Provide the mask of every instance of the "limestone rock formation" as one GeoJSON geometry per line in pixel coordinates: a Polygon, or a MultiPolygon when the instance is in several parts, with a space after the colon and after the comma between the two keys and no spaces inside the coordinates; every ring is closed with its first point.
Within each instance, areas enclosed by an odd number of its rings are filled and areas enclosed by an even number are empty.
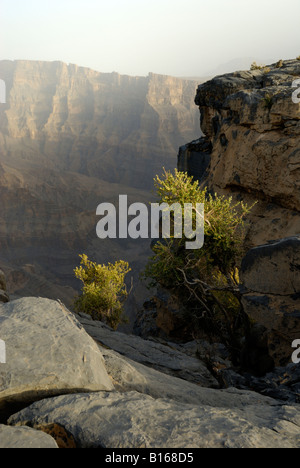
{"type": "Polygon", "coordinates": [[[213,384],[213,378],[200,359],[193,356],[192,346],[176,345],[170,342],[164,345],[132,336],[123,335],[84,316],[75,316],[56,301],[37,298],[26,298],[0,306],[1,331],[8,343],[7,364],[0,364],[0,374],[1,422],[6,426],[0,426],[0,447],[66,447],[131,448],[266,447],[299,448],[300,409],[298,404],[285,404],[278,400],[248,390],[207,388],[213,384]],[[2,411],[6,401],[6,413],[2,411]],[[77,319],[84,323],[84,329],[77,319]]]}
{"type": "MultiPolygon", "coordinates": [[[[101,351],[104,357],[107,371],[113,382],[116,389],[121,392],[129,392],[134,391],[139,393],[148,395],[155,399],[160,398],[167,399],[186,404],[199,405],[222,408],[240,408],[250,405],[256,405],[275,404],[271,399],[263,398],[258,394],[246,389],[242,390],[232,388],[220,389],[204,387],[200,386],[198,382],[194,383],[171,375],[164,369],[157,371],[154,366],[145,365],[131,359],[112,350],[101,347],[101,351]]],[[[169,346],[176,346],[170,343],[169,346]]]]}
{"type": "Polygon", "coordinates": [[[63,396],[38,402],[10,418],[9,424],[18,425],[42,426],[52,421],[66,428],[73,436],[78,448],[218,448],[300,448],[299,436],[300,414],[298,409],[292,407],[276,406],[247,406],[243,409],[216,408],[200,405],[181,404],[167,399],[156,399],[136,392],[120,393],[111,393],[101,392],[96,394],[63,396]]]}
{"type": "Polygon", "coordinates": [[[25,426],[23,427],[15,427],[0,425],[0,449],[11,449],[9,448],[17,449],[53,449],[58,447],[55,441],[51,436],[44,433],[25,426]]]}
{"type": "Polygon", "coordinates": [[[86,316],[81,314],[77,317],[89,335],[93,337],[99,344],[114,350],[130,359],[145,365],[150,366],[162,372],[197,384],[201,386],[215,388],[219,387],[218,383],[208,370],[205,364],[194,356],[189,356],[173,347],[164,345],[154,341],[146,340],[134,335],[129,335],[118,332],[114,332],[101,322],[97,322],[86,316]]]}
{"type": "Polygon", "coordinates": [[[237,72],[217,77],[199,86],[195,100],[201,112],[201,129],[205,136],[196,142],[184,146],[179,153],[178,169],[186,169],[212,191],[232,196],[237,199],[242,199],[250,204],[258,201],[252,212],[251,219],[252,223],[248,235],[248,247],[264,244],[270,241],[292,236],[300,233],[300,187],[299,183],[300,157],[300,104],[295,103],[292,98],[295,88],[291,87],[300,74],[300,62],[296,60],[282,61],[281,67],[275,64],[265,69],[237,72]]]}
{"type": "Polygon", "coordinates": [[[166,165],[174,164],[174,152],[188,135],[193,135],[198,126],[197,112],[193,104],[197,82],[160,75],[150,74],[146,77],[133,77],[121,75],[117,73],[101,73],[85,68],[58,62],[0,61],[0,77],[5,81],[7,90],[7,104],[1,107],[1,163],[11,167],[10,152],[13,148],[13,160],[21,158],[23,168],[39,169],[42,164],[44,169],[62,172],[69,171],[94,176],[101,180],[142,188],[152,188],[151,174],[161,170],[161,156],[166,165]],[[148,171],[144,170],[146,164],[148,171]]]}
{"type": "Polygon", "coordinates": [[[0,415],[2,422],[5,415],[12,413],[11,407],[24,406],[30,402],[52,395],[84,391],[113,390],[113,385],[106,371],[102,354],[97,346],[70,312],[57,302],[46,299],[34,298],[24,298],[0,306],[1,339],[6,343],[6,364],[0,364],[0,415]]]}
{"type": "Polygon", "coordinates": [[[300,236],[283,239],[277,242],[253,248],[247,253],[242,262],[241,279],[243,286],[243,304],[246,312],[250,318],[264,326],[268,350],[276,366],[285,366],[291,361],[291,345],[300,335],[300,236]]]}
{"type": "MultiPolygon", "coordinates": [[[[248,218],[249,226],[245,245],[250,249],[243,261],[241,278],[244,308],[249,317],[258,324],[261,330],[259,349],[254,346],[248,357],[249,364],[267,359],[266,351],[276,366],[284,366],[291,362],[293,340],[300,337],[300,284],[299,279],[300,259],[299,254],[300,208],[300,104],[294,98],[296,82],[300,75],[300,60],[281,61],[266,68],[238,72],[216,77],[198,87],[195,102],[201,113],[201,129],[205,136],[179,149],[178,167],[194,176],[202,187],[207,187],[210,192],[231,196],[234,200],[247,202],[249,206],[256,202],[248,218]]],[[[263,368],[271,370],[269,364],[261,362],[263,368]]]]}

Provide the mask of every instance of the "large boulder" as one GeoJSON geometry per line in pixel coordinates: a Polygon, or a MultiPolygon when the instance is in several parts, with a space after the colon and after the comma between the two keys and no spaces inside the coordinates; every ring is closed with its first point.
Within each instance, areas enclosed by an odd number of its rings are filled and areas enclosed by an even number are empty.
{"type": "Polygon", "coordinates": [[[182,448],[300,448],[299,432],[300,426],[300,414],[299,407],[293,407],[277,405],[249,405],[244,408],[224,408],[199,405],[182,404],[168,399],[157,399],[135,392],[122,393],[114,392],[98,392],[100,393],[70,395],[44,400],[36,403],[10,418],[8,422],[12,425],[27,425],[41,428],[51,423],[61,425],[73,436],[78,448],[182,448]]]}
{"type": "Polygon", "coordinates": [[[250,318],[264,327],[268,351],[276,366],[284,366],[290,363],[293,351],[292,346],[293,341],[300,338],[300,236],[296,236],[253,248],[247,253],[242,262],[241,279],[243,286],[243,297],[242,301],[246,312],[250,318]]]}
{"type": "Polygon", "coordinates": [[[113,385],[106,371],[103,358],[98,346],[69,311],[57,301],[39,298],[24,298],[0,306],[0,335],[6,346],[6,364],[0,364],[0,418],[4,418],[18,407],[48,396],[77,392],[87,392],[105,390],[113,390],[113,385]]]}
{"type": "Polygon", "coordinates": [[[58,448],[57,444],[53,438],[49,435],[40,431],[27,427],[15,427],[0,425],[0,449],[8,449],[12,448],[23,449],[51,449],[58,448]]]}

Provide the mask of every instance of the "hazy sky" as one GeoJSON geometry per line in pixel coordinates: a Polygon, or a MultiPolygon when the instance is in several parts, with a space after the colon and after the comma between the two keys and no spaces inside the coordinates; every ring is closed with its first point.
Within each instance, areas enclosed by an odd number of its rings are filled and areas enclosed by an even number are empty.
{"type": "Polygon", "coordinates": [[[0,0],[0,59],[57,60],[89,67],[102,72],[116,71],[123,74],[136,75],[146,75],[150,72],[179,76],[205,76],[222,64],[238,58],[256,59],[258,62],[294,58],[300,54],[300,0],[148,0],[0,0]]]}

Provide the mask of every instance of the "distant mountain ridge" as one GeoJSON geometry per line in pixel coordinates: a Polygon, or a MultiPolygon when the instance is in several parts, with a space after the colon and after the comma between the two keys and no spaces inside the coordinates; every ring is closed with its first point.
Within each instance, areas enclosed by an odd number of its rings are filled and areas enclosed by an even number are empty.
{"type": "Polygon", "coordinates": [[[142,188],[151,187],[152,183],[149,172],[155,175],[163,164],[174,167],[178,146],[185,141],[187,136],[197,137],[199,126],[198,113],[194,103],[197,82],[160,75],[150,74],[146,77],[132,77],[115,73],[99,73],[89,69],[59,62],[51,62],[1,61],[0,66],[0,77],[5,81],[7,88],[7,106],[0,108],[1,161],[5,160],[8,148],[12,145],[14,154],[33,162],[37,157],[39,165],[42,157],[44,166],[69,170],[99,177],[110,182],[125,183],[142,188]],[[144,170],[147,161],[147,177],[144,170]],[[27,149],[24,156],[24,143],[27,149]]]}

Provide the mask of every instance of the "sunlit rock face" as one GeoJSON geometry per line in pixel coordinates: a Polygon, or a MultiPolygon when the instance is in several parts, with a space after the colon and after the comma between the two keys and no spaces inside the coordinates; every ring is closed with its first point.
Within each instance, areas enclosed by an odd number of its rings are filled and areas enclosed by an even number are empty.
{"type": "Polygon", "coordinates": [[[7,105],[1,107],[1,162],[12,162],[12,153],[17,167],[21,169],[22,165],[41,166],[45,169],[78,172],[82,174],[95,176],[109,182],[129,184],[133,187],[143,188],[152,188],[152,176],[164,166],[173,166],[177,163],[174,159],[179,145],[185,142],[189,136],[197,136],[199,125],[198,113],[193,102],[197,84],[192,81],[152,74],[146,77],[123,76],[116,73],[106,74],[83,68],[58,62],[13,62],[1,61],[0,66],[0,78],[5,81],[7,89],[7,105]]]}
{"type": "Polygon", "coordinates": [[[257,70],[237,72],[217,77],[199,86],[196,94],[195,103],[199,106],[201,114],[201,129],[205,136],[196,142],[186,145],[179,154],[179,165],[187,170],[211,190],[242,199],[250,204],[259,201],[252,211],[251,219],[252,225],[249,234],[249,245],[259,245],[271,240],[292,236],[300,232],[300,108],[299,99],[295,99],[297,93],[296,80],[300,78],[300,60],[290,60],[257,70]]]}
{"type": "MultiPolygon", "coordinates": [[[[185,170],[211,192],[230,196],[236,201],[243,201],[250,205],[256,203],[248,217],[249,226],[245,245],[250,249],[243,260],[240,275],[244,309],[253,322],[263,326],[265,346],[275,366],[285,366],[291,362],[291,345],[300,335],[299,300],[300,283],[299,278],[300,263],[299,248],[300,220],[300,60],[281,61],[266,68],[238,72],[216,77],[198,87],[195,102],[200,108],[202,137],[180,148],[178,159],[178,168],[185,170]]],[[[255,366],[258,361],[255,352],[247,364],[255,366]]]]}
{"type": "Polygon", "coordinates": [[[106,201],[117,203],[119,194],[127,194],[131,202],[149,203],[153,186],[153,176],[162,172],[162,166],[170,169],[176,166],[176,156],[179,146],[197,136],[199,131],[199,112],[193,102],[198,82],[151,74],[146,77],[122,76],[116,73],[107,74],[59,62],[0,61],[0,79],[6,83],[6,104],[0,104],[0,188],[1,206],[0,229],[0,259],[12,295],[40,295],[70,301],[79,285],[73,277],[73,269],[78,263],[78,254],[85,252],[101,263],[126,257],[137,276],[147,256],[149,242],[103,241],[96,238],[96,209],[98,204],[106,201]]]}

